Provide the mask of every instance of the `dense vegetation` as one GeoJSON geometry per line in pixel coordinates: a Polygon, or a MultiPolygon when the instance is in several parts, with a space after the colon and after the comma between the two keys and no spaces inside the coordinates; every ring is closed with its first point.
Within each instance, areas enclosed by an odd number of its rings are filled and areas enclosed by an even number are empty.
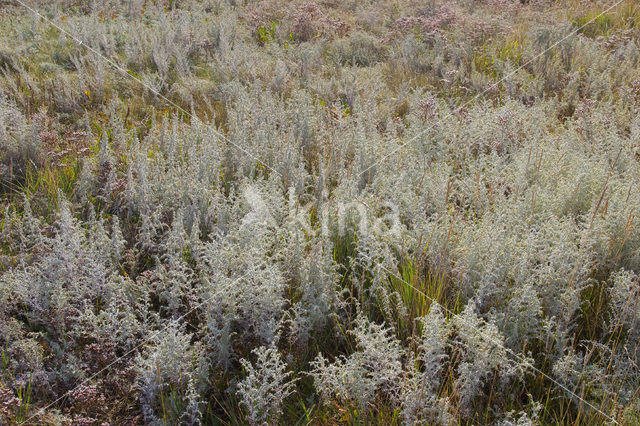
{"type": "Polygon", "coordinates": [[[640,10],[637,1],[387,0],[263,1],[219,0],[0,0],[0,423],[19,424],[555,424],[638,424],[640,417],[640,10]]]}

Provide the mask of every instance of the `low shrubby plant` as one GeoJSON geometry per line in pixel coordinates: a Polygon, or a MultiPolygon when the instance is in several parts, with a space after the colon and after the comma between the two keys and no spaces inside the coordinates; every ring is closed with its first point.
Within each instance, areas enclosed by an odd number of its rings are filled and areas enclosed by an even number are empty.
{"type": "Polygon", "coordinates": [[[268,347],[261,346],[253,351],[257,358],[255,367],[245,359],[240,360],[246,372],[246,376],[237,386],[241,400],[241,404],[246,410],[247,414],[246,418],[250,424],[262,424],[276,421],[282,413],[282,405],[284,400],[294,392],[294,380],[290,379],[291,373],[286,371],[286,366],[281,359],[281,355],[274,346],[268,347]]]}
{"type": "Polygon", "coordinates": [[[352,331],[358,349],[348,357],[341,357],[330,363],[320,354],[311,364],[312,368],[311,375],[313,376],[316,388],[324,398],[330,400],[334,397],[353,403],[362,410],[366,410],[368,405],[373,403],[376,395],[380,394],[389,397],[396,393],[402,368],[401,359],[402,351],[398,341],[393,336],[390,329],[370,322],[365,318],[361,317],[356,320],[356,326],[352,331]]]}
{"type": "Polygon", "coordinates": [[[278,424],[315,423],[446,424],[636,424],[639,417],[638,386],[640,237],[639,228],[640,97],[638,5],[628,0],[603,14],[601,4],[508,1],[242,2],[221,0],[76,2],[31,2],[43,19],[13,1],[0,12],[0,424],[278,424]]]}

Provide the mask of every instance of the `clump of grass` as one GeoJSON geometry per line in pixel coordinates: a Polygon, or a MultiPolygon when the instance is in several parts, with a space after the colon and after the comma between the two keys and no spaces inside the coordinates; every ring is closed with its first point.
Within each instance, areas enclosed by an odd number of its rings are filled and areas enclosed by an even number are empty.
{"type": "Polygon", "coordinates": [[[632,30],[640,28],[640,9],[636,3],[631,1],[626,1],[613,10],[603,13],[597,9],[585,12],[574,18],[572,21],[581,34],[594,39],[600,36],[607,36],[618,31],[632,30]]]}

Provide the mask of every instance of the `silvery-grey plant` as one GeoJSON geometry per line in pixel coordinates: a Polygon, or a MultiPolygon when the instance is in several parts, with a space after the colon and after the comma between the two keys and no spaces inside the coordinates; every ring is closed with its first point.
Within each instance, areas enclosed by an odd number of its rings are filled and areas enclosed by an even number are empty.
{"type": "Polygon", "coordinates": [[[282,412],[282,405],[285,399],[295,392],[295,380],[291,379],[292,372],[288,371],[286,364],[282,361],[280,353],[274,345],[268,347],[262,346],[251,351],[256,357],[255,366],[243,358],[241,362],[246,374],[245,378],[237,384],[237,393],[240,398],[241,404],[245,410],[247,423],[254,425],[277,422],[279,416],[282,412]]]}

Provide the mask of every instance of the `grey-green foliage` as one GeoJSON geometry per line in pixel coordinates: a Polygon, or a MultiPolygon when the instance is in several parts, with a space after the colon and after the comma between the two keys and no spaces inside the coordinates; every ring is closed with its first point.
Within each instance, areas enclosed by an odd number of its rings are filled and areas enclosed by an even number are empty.
{"type": "Polygon", "coordinates": [[[0,165],[0,177],[2,181],[2,187],[11,190],[18,188],[24,178],[28,168],[32,165],[41,164],[44,156],[42,152],[42,141],[38,134],[42,129],[42,125],[36,121],[29,122],[14,102],[4,95],[0,95],[0,157],[3,161],[0,165]]]}
{"type": "MultiPolygon", "coordinates": [[[[86,358],[85,343],[118,348],[122,365],[135,366],[137,393],[147,423],[161,421],[164,396],[172,400],[171,420],[197,424],[209,403],[217,409],[235,382],[247,422],[278,422],[293,381],[310,373],[315,386],[303,398],[351,405],[370,414],[386,404],[399,412],[404,423],[480,422],[487,386],[496,386],[491,415],[509,425],[535,421],[537,400],[515,411],[508,386],[521,390],[538,377],[525,367],[528,358],[570,389],[588,388],[583,397],[608,408],[613,400],[632,402],[639,384],[637,284],[640,265],[639,118],[637,40],[570,36],[549,52],[545,50],[571,33],[571,24],[537,25],[524,32],[520,63],[531,62],[513,75],[518,63],[471,43],[466,24],[482,21],[483,5],[462,1],[447,11],[432,1],[421,10],[413,2],[337,4],[360,25],[346,36],[320,34],[293,41],[286,36],[286,15],[269,43],[257,43],[244,5],[213,1],[163,4],[109,1],[81,5],[89,11],[70,10],[68,1],[53,4],[49,13],[83,41],[154,89],[149,90],[40,20],[22,15],[9,25],[2,14],[2,46],[11,44],[11,64],[0,75],[0,172],[4,194],[25,193],[3,206],[0,294],[0,340],[10,358],[1,380],[24,384],[31,378],[43,406],[58,390],[91,376],[98,368],[86,358]],[[41,183],[25,187],[27,169],[61,171],[42,150],[47,113],[60,122],[55,130],[63,144],[67,127],[86,131],[91,153],[80,159],[82,170],[68,196],[60,195],[54,215],[43,214],[41,183]],[[414,257],[421,262],[413,283],[422,284],[435,270],[443,276],[443,291],[416,324],[409,299],[389,276],[414,257]],[[425,32],[394,33],[397,19],[410,15],[433,20],[442,13],[454,23],[425,32]],[[193,114],[176,112],[157,91],[193,114]],[[501,87],[483,93],[504,76],[501,87]]],[[[580,401],[547,383],[551,401],[580,401]]]]}
{"type": "Polygon", "coordinates": [[[137,375],[137,383],[140,390],[142,410],[146,424],[163,424],[169,420],[173,422],[181,421],[190,424],[200,424],[201,411],[200,388],[206,384],[206,371],[201,371],[202,365],[197,362],[202,346],[190,342],[192,336],[184,332],[174,323],[167,323],[165,327],[147,338],[147,342],[154,344],[136,359],[135,368],[137,375]],[[182,410],[182,403],[188,408],[182,410]],[[163,413],[164,418],[160,418],[159,413],[163,413]]]}
{"type": "Polygon", "coordinates": [[[616,346],[624,348],[618,352],[614,351],[615,373],[616,379],[621,381],[625,384],[620,396],[626,400],[633,398],[631,389],[638,386],[638,356],[640,345],[640,336],[638,332],[638,323],[640,319],[640,296],[638,286],[638,274],[629,271],[621,270],[613,276],[613,284],[609,291],[612,300],[611,307],[611,315],[609,323],[610,332],[616,346]]]}
{"type": "Polygon", "coordinates": [[[252,352],[257,356],[255,367],[248,361],[242,358],[241,363],[246,372],[246,376],[237,386],[237,392],[241,399],[242,406],[246,409],[248,422],[253,425],[263,424],[276,421],[281,413],[283,401],[294,392],[294,384],[295,380],[291,380],[291,372],[286,370],[286,365],[282,360],[277,348],[261,346],[252,352]]]}
{"type": "Polygon", "coordinates": [[[497,373],[499,380],[495,385],[499,388],[518,378],[524,369],[525,361],[514,358],[504,345],[504,338],[493,323],[485,323],[476,315],[474,302],[470,302],[461,314],[455,317],[453,322],[456,329],[457,338],[455,344],[460,345],[461,361],[457,368],[458,377],[456,383],[460,397],[460,409],[468,411],[473,410],[473,401],[484,396],[481,388],[492,375],[497,373]]]}
{"type": "Polygon", "coordinates": [[[410,358],[407,363],[407,371],[402,383],[400,399],[404,424],[426,424],[433,423],[448,424],[453,420],[448,415],[449,403],[448,398],[439,396],[439,389],[443,379],[444,369],[449,358],[447,353],[448,339],[452,329],[447,323],[440,306],[436,304],[431,306],[428,316],[420,319],[423,330],[419,347],[419,354],[415,360],[410,358]]]}
{"type": "Polygon", "coordinates": [[[357,404],[361,408],[365,410],[379,392],[392,398],[398,390],[399,384],[399,378],[402,372],[402,365],[401,361],[402,349],[389,328],[370,322],[365,317],[359,317],[352,333],[356,340],[358,349],[348,357],[341,357],[330,363],[321,353],[311,364],[312,368],[311,374],[317,389],[327,401],[334,397],[357,404]]]}

